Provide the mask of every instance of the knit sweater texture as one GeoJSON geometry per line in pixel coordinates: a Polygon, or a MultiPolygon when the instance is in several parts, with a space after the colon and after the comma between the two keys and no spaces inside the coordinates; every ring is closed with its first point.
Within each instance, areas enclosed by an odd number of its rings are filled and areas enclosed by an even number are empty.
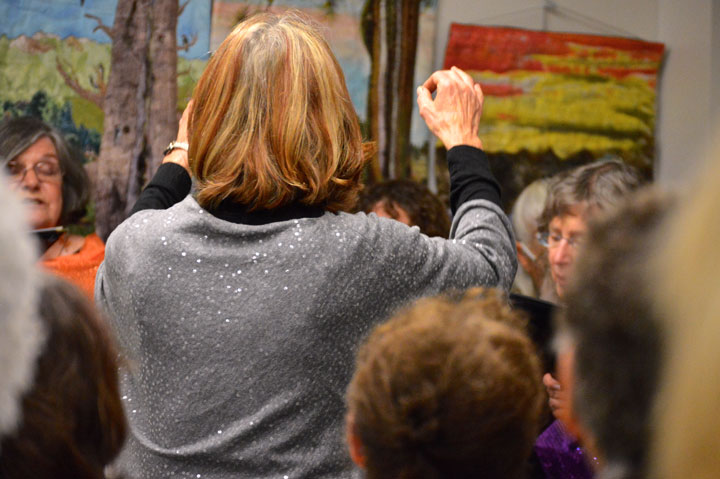
{"type": "Polygon", "coordinates": [[[105,261],[97,273],[96,300],[109,313],[129,364],[121,383],[132,434],[120,462],[131,476],[139,478],[240,478],[307,479],[355,477],[343,437],[344,393],[353,371],[356,347],[371,328],[413,299],[447,290],[482,285],[509,288],[517,268],[510,222],[500,208],[488,200],[474,200],[463,203],[453,218],[450,240],[424,237],[417,228],[373,215],[324,212],[320,217],[294,219],[259,225],[238,224],[221,220],[202,209],[191,195],[167,210],[147,210],[136,213],[117,228],[107,240],[105,261]]]}

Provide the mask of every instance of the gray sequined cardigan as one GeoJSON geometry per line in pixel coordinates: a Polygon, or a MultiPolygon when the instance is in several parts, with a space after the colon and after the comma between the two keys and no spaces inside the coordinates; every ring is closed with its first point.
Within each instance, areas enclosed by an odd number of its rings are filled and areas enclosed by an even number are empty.
{"type": "Polygon", "coordinates": [[[454,216],[450,240],[429,237],[396,221],[365,214],[325,213],[321,216],[253,226],[222,221],[202,209],[191,196],[167,210],[146,210],[135,214],[116,229],[107,241],[105,261],[97,273],[96,300],[109,314],[130,364],[121,381],[131,434],[120,463],[135,478],[343,478],[354,476],[343,438],[344,393],[353,371],[355,348],[370,329],[412,299],[454,288],[484,285],[510,287],[517,264],[510,223],[499,207],[488,200],[465,201],[454,216]]]}

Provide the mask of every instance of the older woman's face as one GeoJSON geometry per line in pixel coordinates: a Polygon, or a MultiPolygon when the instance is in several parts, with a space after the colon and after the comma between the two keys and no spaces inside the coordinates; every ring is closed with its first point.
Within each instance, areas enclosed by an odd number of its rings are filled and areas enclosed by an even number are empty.
{"type": "Polygon", "coordinates": [[[57,226],[60,220],[63,205],[62,194],[62,178],[59,160],[55,146],[49,138],[43,136],[15,158],[10,161],[7,166],[14,189],[20,194],[28,210],[30,225],[35,229],[57,226]]]}
{"type": "Polygon", "coordinates": [[[582,213],[579,209],[575,214],[568,214],[554,217],[549,224],[548,249],[548,259],[551,275],[555,285],[558,297],[562,298],[566,290],[571,272],[577,256],[577,250],[586,235],[587,225],[582,213]]]}

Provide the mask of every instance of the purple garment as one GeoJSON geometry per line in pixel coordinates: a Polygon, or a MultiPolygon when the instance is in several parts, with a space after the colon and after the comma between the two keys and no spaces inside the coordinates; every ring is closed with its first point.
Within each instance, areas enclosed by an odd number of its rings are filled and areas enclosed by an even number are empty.
{"type": "Polygon", "coordinates": [[[547,479],[592,479],[594,475],[589,463],[597,459],[591,457],[579,446],[577,442],[562,426],[560,422],[556,420],[540,434],[535,444],[535,451],[542,469],[547,479]]]}

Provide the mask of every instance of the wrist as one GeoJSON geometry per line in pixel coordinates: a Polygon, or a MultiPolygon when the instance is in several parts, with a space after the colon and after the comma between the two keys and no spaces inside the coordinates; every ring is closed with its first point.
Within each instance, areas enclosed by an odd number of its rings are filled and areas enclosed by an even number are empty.
{"type": "Polygon", "coordinates": [[[170,142],[163,152],[163,155],[167,156],[170,153],[176,149],[180,149],[186,151],[186,153],[189,149],[189,144],[186,142],[175,140],[170,142]]]}
{"type": "Polygon", "coordinates": [[[469,137],[471,138],[466,138],[453,141],[443,142],[446,149],[449,150],[456,146],[469,146],[477,148],[482,150],[483,148],[482,142],[479,137],[469,137]]]}
{"type": "Polygon", "coordinates": [[[188,152],[182,149],[176,148],[178,149],[174,149],[165,155],[161,163],[174,163],[179,165],[186,169],[186,170],[190,175],[188,152]]]}

